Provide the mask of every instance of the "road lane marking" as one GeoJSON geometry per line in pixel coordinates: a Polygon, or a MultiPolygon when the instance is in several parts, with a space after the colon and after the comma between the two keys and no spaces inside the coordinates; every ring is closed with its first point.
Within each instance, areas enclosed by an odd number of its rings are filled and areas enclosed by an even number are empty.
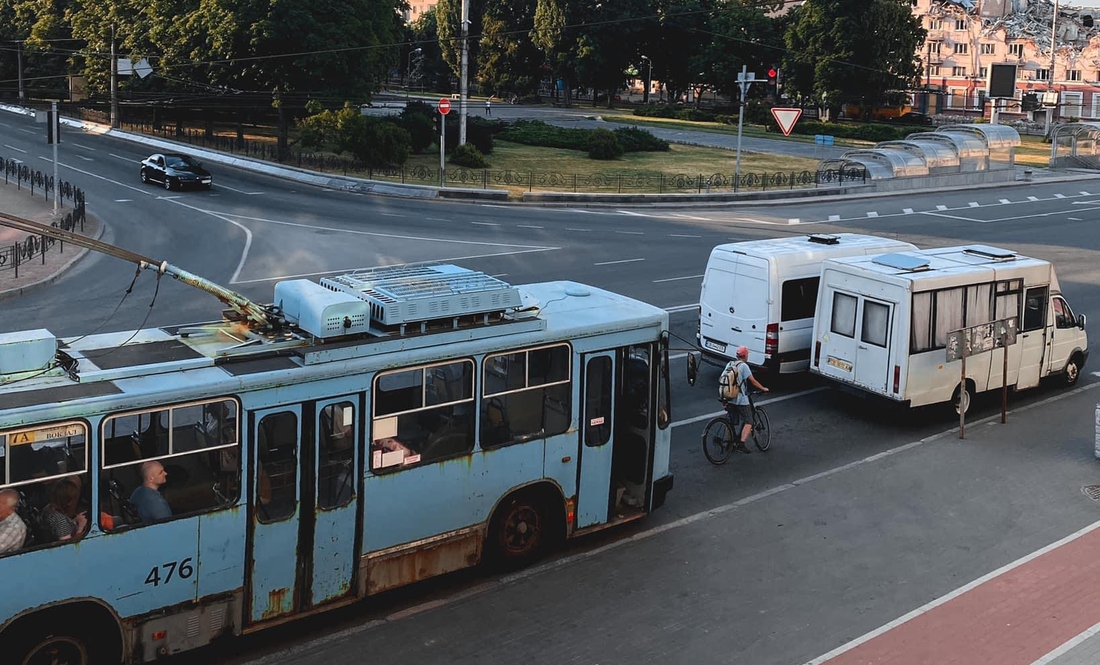
{"type": "Polygon", "coordinates": [[[790,225],[797,225],[801,223],[801,222],[800,218],[789,218],[787,222],[789,226],[790,225]]]}
{"type": "Polygon", "coordinates": [[[17,148],[13,146],[6,144],[5,143],[3,147],[5,147],[27,155],[27,151],[22,149],[17,148]]]}
{"type": "Polygon", "coordinates": [[[972,208],[979,207],[980,207],[980,203],[971,201],[973,202],[968,202],[968,206],[972,208]]]}
{"type": "Polygon", "coordinates": [[[903,208],[903,214],[913,214],[913,209],[911,208],[903,208]]]}
{"type": "Polygon", "coordinates": [[[954,215],[946,214],[945,213],[926,211],[928,212],[921,213],[926,215],[951,219],[962,221],[984,223],[996,220],[981,220],[954,215]]]}
{"type": "Polygon", "coordinates": [[[617,260],[615,261],[599,262],[592,264],[596,266],[601,266],[621,264],[627,263],[644,261],[644,258],[631,258],[633,259],[617,260]]]}
{"type": "Polygon", "coordinates": [[[132,199],[116,199],[113,201],[118,202],[132,202],[132,199]]]}
{"type": "Polygon", "coordinates": [[[1039,200],[1038,197],[1034,196],[1028,196],[1027,199],[1032,202],[1038,201],[1039,200]]]}
{"type": "Polygon", "coordinates": [[[1002,198],[998,200],[1001,204],[1005,204],[1006,205],[1011,203],[1012,202],[1008,199],[1002,198]]]}
{"type": "Polygon", "coordinates": [[[1091,196],[1091,194],[1089,192],[1085,191],[1080,191],[1079,194],[1083,196],[1091,196]]]}
{"type": "MultiPolygon", "coordinates": [[[[501,225],[498,223],[482,222],[478,222],[474,221],[469,223],[473,225],[492,226],[496,227],[501,225]]],[[[387,213],[383,213],[381,214],[385,214],[387,213]]]]}
{"type": "Polygon", "coordinates": [[[38,132],[30,130],[23,128],[17,128],[18,131],[29,134],[38,134],[38,132]]]}
{"type": "Polygon", "coordinates": [[[828,221],[840,221],[841,217],[841,215],[837,214],[830,214],[828,217],[828,221]]]}
{"type": "Polygon", "coordinates": [[[879,213],[874,211],[871,211],[866,213],[867,218],[875,218],[879,217],[879,213]]]}
{"type": "Polygon", "coordinates": [[[567,227],[565,230],[569,231],[582,232],[590,232],[591,230],[592,229],[576,228],[567,227]]]}
{"type": "MultiPolygon", "coordinates": [[[[781,402],[800,397],[828,390],[826,385],[794,393],[770,398],[755,402],[756,405],[761,406],[781,402]]],[[[677,427],[696,423],[722,415],[725,411],[716,411],[711,413],[701,415],[678,421],[671,423],[671,427],[677,427]]]]}
{"type": "Polygon", "coordinates": [[[618,213],[625,215],[640,217],[655,217],[652,215],[646,214],[625,210],[617,210],[618,213]]]}
{"type": "Polygon", "coordinates": [[[246,195],[256,195],[264,193],[262,192],[250,192],[228,186],[223,183],[219,182],[217,186],[221,189],[224,189],[246,195]]]}
{"type": "Polygon", "coordinates": [[[1055,193],[1054,196],[1056,198],[1061,199],[1066,198],[1064,194],[1059,193],[1055,193]]]}
{"type": "Polygon", "coordinates": [[[393,213],[381,212],[376,213],[381,216],[401,218],[407,217],[405,215],[393,213]]]}
{"type": "Polygon", "coordinates": [[[644,232],[636,231],[625,231],[620,230],[614,232],[618,234],[639,235],[644,235],[644,232]]]}
{"type": "Polygon", "coordinates": [[[936,210],[943,211],[948,209],[949,208],[945,205],[940,204],[936,206],[936,210]]]}
{"type": "Polygon", "coordinates": [[[688,238],[700,238],[703,236],[699,235],[679,234],[669,234],[668,233],[669,237],[688,238]]]}
{"type": "Polygon", "coordinates": [[[452,221],[451,220],[443,218],[431,217],[426,217],[425,219],[429,221],[437,221],[442,222],[449,223],[452,221]]]}
{"type": "Polygon", "coordinates": [[[672,213],[667,216],[671,217],[696,221],[716,221],[709,218],[702,217],[683,214],[672,213]]]}
{"type": "Polygon", "coordinates": [[[690,304],[677,306],[668,307],[664,308],[666,312],[672,313],[676,313],[695,310],[699,310],[700,305],[697,303],[690,304]]]}
{"type": "Polygon", "coordinates": [[[121,156],[113,153],[107,153],[112,157],[128,162],[133,163],[140,163],[141,160],[134,158],[121,156]]]}
{"type": "Polygon", "coordinates": [[[1066,218],[1071,221],[1082,221],[1081,218],[1071,217],[1066,218]]]}
{"type": "Polygon", "coordinates": [[[70,145],[74,145],[72,146],[85,150],[94,152],[97,150],[96,149],[77,143],[73,142],[70,142],[70,145]]]}
{"type": "Polygon", "coordinates": [[[540,229],[544,229],[544,227],[542,226],[530,225],[517,225],[518,228],[540,229]]]}
{"type": "Polygon", "coordinates": [[[92,158],[86,157],[82,155],[73,155],[76,157],[83,160],[89,162],[91,162],[96,161],[92,158]]]}
{"type": "Polygon", "coordinates": [[[703,277],[703,275],[691,275],[681,277],[669,278],[654,280],[653,279],[652,283],[660,283],[691,279],[698,279],[703,277]]]}
{"type": "Polygon", "coordinates": [[[180,199],[181,197],[177,195],[175,196],[159,196],[158,195],[157,200],[173,200],[180,199]]]}

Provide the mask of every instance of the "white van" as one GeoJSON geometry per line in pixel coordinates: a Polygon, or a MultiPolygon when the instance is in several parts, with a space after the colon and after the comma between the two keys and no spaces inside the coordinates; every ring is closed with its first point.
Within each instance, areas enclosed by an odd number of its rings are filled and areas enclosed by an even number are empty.
{"type": "Polygon", "coordinates": [[[806,370],[809,364],[811,336],[821,265],[825,259],[917,249],[913,244],[881,237],[849,233],[831,235],[818,234],[724,244],[712,249],[701,286],[698,341],[707,359],[723,364],[733,357],[738,346],[744,345],[750,350],[749,363],[771,372],[796,372],[806,370]]]}
{"type": "Polygon", "coordinates": [[[948,363],[946,346],[950,332],[1015,316],[1017,334],[1016,343],[1008,347],[1007,385],[1020,389],[1036,386],[1042,377],[1060,374],[1067,385],[1074,385],[1089,354],[1084,315],[1075,316],[1061,292],[1053,266],[1047,261],[1019,255],[1010,250],[980,245],[972,245],[865,257],[830,260],[822,265],[821,288],[813,333],[814,347],[811,371],[846,386],[913,406],[951,401],[965,412],[974,393],[1002,387],[1004,358],[1002,349],[989,350],[966,357],[966,384],[961,391],[961,359],[948,363]]]}

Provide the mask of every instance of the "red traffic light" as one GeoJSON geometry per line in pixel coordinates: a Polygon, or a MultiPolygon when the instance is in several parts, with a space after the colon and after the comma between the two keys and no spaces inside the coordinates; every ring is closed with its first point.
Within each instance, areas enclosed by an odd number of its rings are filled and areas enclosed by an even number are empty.
{"type": "Polygon", "coordinates": [[[777,74],[777,70],[774,68],[772,68],[768,70],[768,77],[771,78],[776,78],[777,74]]]}

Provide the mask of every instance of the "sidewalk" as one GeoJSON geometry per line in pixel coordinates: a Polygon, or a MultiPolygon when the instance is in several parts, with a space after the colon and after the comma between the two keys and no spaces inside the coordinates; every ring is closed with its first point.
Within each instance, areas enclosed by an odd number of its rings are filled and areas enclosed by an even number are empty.
{"type": "MultiPolygon", "coordinates": [[[[51,283],[86,254],[89,250],[68,244],[55,244],[43,256],[37,254],[19,265],[17,278],[11,264],[0,265],[0,301],[25,295],[35,287],[51,283]]],[[[53,212],[53,200],[44,198],[37,190],[32,197],[29,188],[18,189],[14,183],[5,185],[0,180],[0,212],[41,223],[48,224],[72,211],[71,201],[67,207],[61,207],[56,218],[53,212]]],[[[24,242],[29,234],[4,226],[0,226],[0,260],[11,261],[10,249],[14,244],[24,242]]],[[[99,219],[90,214],[86,214],[83,235],[97,239],[102,236],[105,226],[99,219]]]]}

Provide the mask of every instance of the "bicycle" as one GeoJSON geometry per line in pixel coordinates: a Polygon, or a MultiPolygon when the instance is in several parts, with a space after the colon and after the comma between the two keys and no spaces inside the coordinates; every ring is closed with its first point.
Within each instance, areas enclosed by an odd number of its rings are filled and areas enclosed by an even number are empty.
{"type": "MultiPolygon", "coordinates": [[[[726,414],[712,418],[705,427],[702,436],[703,451],[708,461],[715,465],[723,465],[728,461],[739,443],[743,424],[736,408],[732,409],[726,400],[721,400],[726,414]]],[[[767,414],[761,407],[756,407],[753,398],[754,391],[748,389],[746,393],[753,416],[752,440],[759,451],[764,452],[770,448],[771,439],[770,426],[767,414]]]]}

